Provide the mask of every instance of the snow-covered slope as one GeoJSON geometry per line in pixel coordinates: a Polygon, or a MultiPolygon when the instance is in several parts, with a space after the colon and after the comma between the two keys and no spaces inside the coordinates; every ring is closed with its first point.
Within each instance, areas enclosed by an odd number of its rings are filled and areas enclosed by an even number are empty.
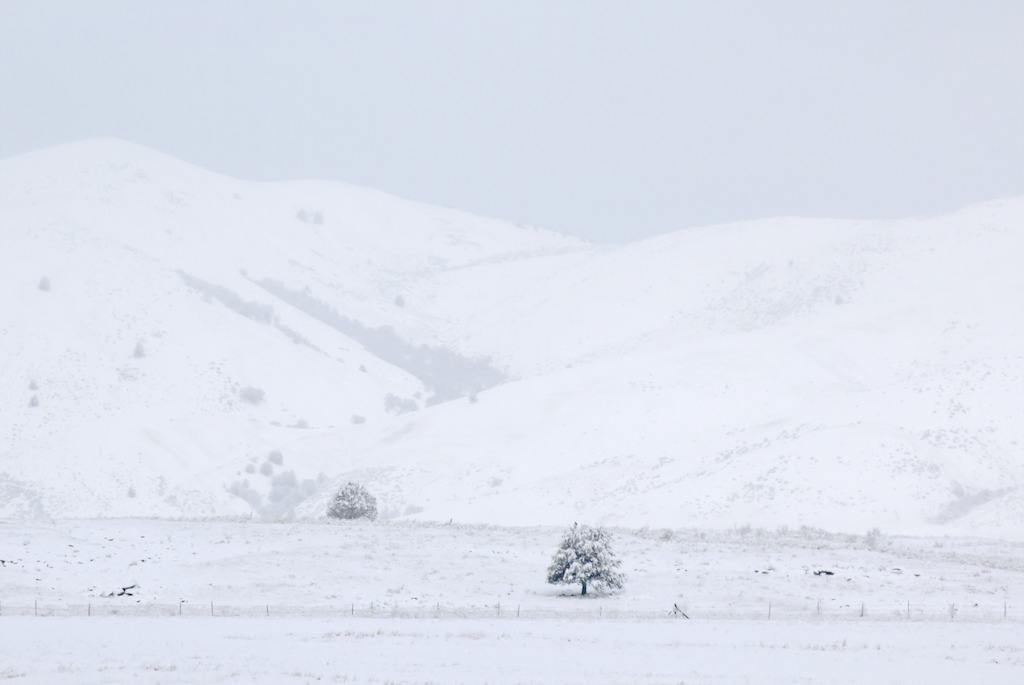
{"type": "MultiPolygon", "coordinates": [[[[477,278],[476,307],[462,303],[474,347],[536,376],[483,394],[470,422],[463,411],[444,406],[433,416],[410,416],[402,440],[366,446],[363,464],[378,471],[380,484],[407,483],[402,500],[414,499],[430,516],[537,522],[591,515],[634,523],[813,524],[852,529],[1018,529],[1024,510],[1019,490],[1024,454],[1020,415],[1024,372],[1024,274],[1017,263],[1024,250],[1024,203],[1016,201],[978,206],[952,216],[922,221],[864,223],[802,220],[775,220],[686,231],[618,249],[546,259],[477,278]],[[443,470],[422,454],[445,454],[443,470]],[[468,422],[481,438],[466,441],[468,422]]],[[[454,277],[446,274],[435,307],[460,299],[454,277]]]]}
{"type": "Polygon", "coordinates": [[[1022,425],[1024,201],[978,205],[947,217],[893,222],[780,219],[688,230],[621,247],[598,246],[332,183],[256,184],[217,176],[124,142],[90,141],[0,162],[0,384],[0,513],[60,515],[202,515],[241,513],[319,515],[334,483],[356,477],[379,495],[386,515],[523,524],[585,519],[640,525],[810,524],[835,528],[1015,533],[1024,514],[1024,429],[1022,425]]]}
{"type": "MultiPolygon", "coordinates": [[[[299,434],[383,419],[389,395],[393,406],[424,405],[432,396],[458,396],[463,387],[487,386],[504,379],[503,371],[441,349],[425,349],[380,326],[408,319],[403,300],[415,300],[415,283],[431,272],[486,261],[576,248],[575,242],[547,233],[515,228],[452,211],[425,207],[366,190],[325,183],[253,184],[216,176],[137,146],[100,139],[0,162],[0,311],[0,385],[0,513],[201,515],[248,512],[260,487],[258,471],[247,488],[245,467],[259,468],[270,450],[299,434]],[[276,283],[300,284],[327,293],[329,305],[297,291],[301,303],[319,304],[313,316],[280,297],[276,283]],[[453,372],[440,379],[431,364],[453,372]]],[[[293,481],[289,464],[271,464],[278,478],[275,503],[256,506],[277,514],[346,463],[339,452],[293,481]]]]}

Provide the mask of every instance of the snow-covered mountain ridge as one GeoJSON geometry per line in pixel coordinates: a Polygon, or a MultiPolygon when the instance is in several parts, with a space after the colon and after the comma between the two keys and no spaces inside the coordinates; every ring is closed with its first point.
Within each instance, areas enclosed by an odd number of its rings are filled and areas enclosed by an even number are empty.
{"type": "Polygon", "coordinates": [[[587,520],[633,525],[812,525],[834,528],[1015,534],[1024,511],[1024,429],[1022,425],[1024,200],[985,203],[942,218],[867,222],[784,218],[686,230],[623,246],[601,246],[331,182],[252,183],[226,178],[119,140],[94,140],[0,161],[0,279],[0,516],[87,516],[319,515],[335,481],[358,478],[379,495],[386,515],[524,525],[587,520]]]}

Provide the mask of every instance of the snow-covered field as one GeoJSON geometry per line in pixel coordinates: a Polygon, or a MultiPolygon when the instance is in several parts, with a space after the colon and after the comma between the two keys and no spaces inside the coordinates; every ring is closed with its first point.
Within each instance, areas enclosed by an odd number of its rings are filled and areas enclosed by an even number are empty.
{"type": "Polygon", "coordinates": [[[543,573],[562,532],[554,527],[509,528],[452,524],[121,520],[0,523],[0,676],[34,682],[293,682],[440,683],[968,682],[1017,683],[1024,677],[1023,545],[983,539],[835,535],[813,530],[614,530],[614,542],[628,580],[623,593],[577,597],[575,588],[546,585],[543,573]],[[690,621],[668,617],[674,602],[689,612],[690,621]],[[103,597],[134,584],[130,595],[103,597]]]}
{"type": "Polygon", "coordinates": [[[554,527],[505,527],[423,523],[203,521],[114,520],[40,522],[0,522],[0,598],[10,615],[13,605],[74,606],[81,612],[89,602],[96,611],[154,604],[176,608],[183,600],[186,613],[207,614],[209,602],[226,607],[303,607],[347,613],[352,606],[365,613],[373,602],[377,613],[400,610],[431,614],[437,609],[494,612],[500,604],[505,615],[520,606],[525,611],[643,612],[661,616],[677,602],[696,616],[718,614],[762,616],[772,601],[775,616],[815,614],[820,599],[823,615],[853,617],[864,601],[868,616],[904,618],[909,600],[913,618],[948,618],[950,603],[956,603],[961,618],[1001,618],[1005,601],[1024,620],[1024,605],[1014,608],[1024,586],[1024,544],[987,539],[892,537],[881,534],[858,536],[803,530],[614,529],[614,544],[628,579],[625,593],[572,598],[579,588],[547,586],[544,573],[563,531],[554,527]],[[102,597],[130,584],[139,586],[130,597],[102,597]]]}
{"type": "Polygon", "coordinates": [[[837,623],[811,621],[589,621],[468,619],[460,620],[279,618],[261,619],[211,618],[19,618],[2,619],[0,677],[15,682],[76,683],[362,683],[425,684],[490,683],[497,684],[550,683],[554,685],[748,683],[863,683],[873,685],[913,683],[976,683],[1016,685],[1024,679],[1024,651],[1019,624],[904,624],[877,622],[837,623]]]}

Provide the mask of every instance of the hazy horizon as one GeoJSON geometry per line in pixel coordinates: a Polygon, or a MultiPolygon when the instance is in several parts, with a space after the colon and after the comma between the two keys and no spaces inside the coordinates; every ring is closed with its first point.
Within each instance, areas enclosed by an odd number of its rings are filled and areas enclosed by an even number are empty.
{"type": "Polygon", "coordinates": [[[992,1],[965,7],[953,2],[860,3],[855,7],[824,7],[811,3],[645,3],[627,10],[612,3],[578,2],[497,4],[429,3],[305,2],[284,6],[229,1],[155,6],[116,1],[81,4],[13,1],[0,9],[0,87],[11,104],[0,111],[0,158],[85,138],[109,136],[136,142],[219,172],[253,180],[330,179],[371,187],[408,198],[603,241],[624,241],[687,227],[782,215],[885,218],[941,213],[975,202],[1024,194],[1024,44],[1017,36],[1024,5],[992,1]]]}

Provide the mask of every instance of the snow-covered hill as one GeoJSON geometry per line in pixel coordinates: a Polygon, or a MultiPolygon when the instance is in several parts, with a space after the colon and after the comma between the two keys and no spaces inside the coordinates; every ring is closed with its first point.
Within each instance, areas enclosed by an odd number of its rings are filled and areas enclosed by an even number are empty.
{"type": "Polygon", "coordinates": [[[97,139],[0,162],[0,515],[319,515],[334,484],[355,477],[378,494],[386,515],[513,524],[557,524],[576,519],[636,525],[814,525],[834,528],[1015,534],[1024,515],[1024,425],[1021,420],[1024,372],[1024,201],[989,202],[946,217],[892,222],[779,219],[688,230],[621,247],[599,246],[332,182],[251,183],[218,176],[125,142],[97,139]]]}

